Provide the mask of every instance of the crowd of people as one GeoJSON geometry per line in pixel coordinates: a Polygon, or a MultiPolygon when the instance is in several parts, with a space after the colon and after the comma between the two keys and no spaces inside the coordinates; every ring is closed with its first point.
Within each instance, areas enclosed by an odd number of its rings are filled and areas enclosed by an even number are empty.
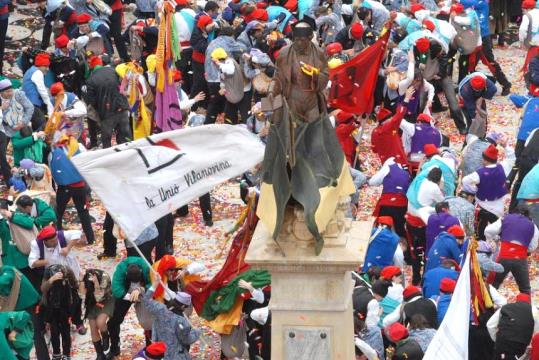
{"type": "MultiPolygon", "coordinates": [[[[117,242],[125,240],[127,255],[110,274],[98,267],[83,270],[73,250],[95,244],[96,236],[89,210],[92,190],[70,160],[74,155],[185,127],[219,123],[245,126],[265,143],[271,128],[276,94],[284,94],[292,112],[306,114],[307,122],[324,115],[334,128],[356,188],[347,214],[354,219],[361,206],[359,193],[367,187],[383,187],[373,214],[375,220],[362,267],[351,274],[355,282],[353,297],[356,359],[422,359],[447,311],[468,249],[474,246],[492,304],[469,324],[469,359],[516,359],[525,354],[539,360],[539,314],[533,305],[528,263],[539,242],[539,52],[539,4],[532,0],[516,1],[457,0],[437,1],[313,0],[204,2],[136,0],[132,5],[120,0],[50,0],[38,3],[45,20],[41,49],[23,49],[17,62],[24,75],[19,82],[3,77],[0,81],[0,171],[7,191],[0,203],[1,262],[0,273],[0,344],[3,359],[69,360],[73,351],[72,331],[84,336],[89,328],[97,360],[116,359],[121,355],[122,323],[133,304],[147,343],[133,359],[189,359],[190,346],[200,339],[201,332],[189,321],[193,308],[201,315],[187,284],[200,280],[204,265],[175,255],[173,237],[175,218],[189,215],[187,204],[155,222],[131,243],[107,212],[102,229],[103,247],[98,260],[117,257],[117,242]],[[330,75],[374,44],[387,32],[391,35],[372,92],[374,107],[371,113],[356,114],[335,108],[318,99],[318,92],[328,97],[330,75]],[[493,38],[502,46],[510,40],[506,31],[508,22],[520,22],[519,41],[527,50],[523,71],[527,94],[516,94],[493,53],[493,38]],[[489,126],[487,104],[498,96],[509,96],[515,107],[523,109],[515,143],[489,126]],[[165,65],[174,90],[169,110],[163,110],[163,43],[170,44],[180,57],[165,65]],[[360,145],[366,135],[381,166],[368,177],[361,161],[360,145]],[[452,143],[433,117],[451,118],[464,146],[452,143]],[[520,292],[511,304],[498,291],[510,272],[520,292]],[[80,220],[80,230],[64,230],[66,209],[71,200],[80,220]],[[124,11],[134,11],[135,21],[125,23],[124,11]],[[288,84],[302,87],[303,92],[289,91],[288,84]],[[487,75],[475,68],[480,61],[488,71],[487,75]],[[366,118],[375,123],[370,134],[366,118]]],[[[222,294],[242,295],[243,322],[222,334],[221,358],[235,358],[247,353],[250,359],[270,359],[271,320],[269,283],[246,271],[229,283],[222,294]]],[[[3,55],[9,18],[16,2],[0,0],[0,59],[3,55]]],[[[244,174],[240,184],[243,201],[255,198],[261,181],[257,172],[244,174]]],[[[210,193],[198,198],[205,227],[214,226],[210,193]]]]}

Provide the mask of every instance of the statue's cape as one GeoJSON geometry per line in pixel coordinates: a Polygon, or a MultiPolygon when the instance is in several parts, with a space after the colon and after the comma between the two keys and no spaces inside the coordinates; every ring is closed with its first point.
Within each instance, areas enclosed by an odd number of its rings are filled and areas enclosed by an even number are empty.
{"type": "Polygon", "coordinates": [[[262,179],[261,192],[257,209],[257,215],[264,224],[273,234],[273,238],[277,240],[283,221],[286,206],[291,196],[303,206],[306,224],[309,230],[316,240],[316,253],[319,254],[323,245],[323,240],[320,233],[324,231],[335,212],[339,198],[354,193],[355,189],[344,155],[333,128],[326,114],[315,121],[310,123],[294,120],[288,112],[286,105],[282,109],[281,119],[277,124],[271,124],[262,167],[262,179]],[[295,164],[288,166],[287,155],[290,148],[290,121],[295,122],[295,164]]]}

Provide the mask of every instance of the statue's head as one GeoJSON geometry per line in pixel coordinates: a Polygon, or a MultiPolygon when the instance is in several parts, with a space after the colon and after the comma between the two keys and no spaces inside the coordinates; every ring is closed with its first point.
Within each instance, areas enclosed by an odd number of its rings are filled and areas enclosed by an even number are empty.
{"type": "Polygon", "coordinates": [[[300,22],[294,27],[293,32],[293,48],[297,51],[301,53],[306,52],[312,39],[314,33],[312,27],[308,24],[304,22],[300,22]]]}

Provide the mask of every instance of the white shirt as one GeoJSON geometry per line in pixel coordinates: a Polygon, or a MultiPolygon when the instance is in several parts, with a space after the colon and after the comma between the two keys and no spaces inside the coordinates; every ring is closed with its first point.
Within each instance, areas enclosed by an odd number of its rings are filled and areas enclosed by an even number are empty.
{"type": "Polygon", "coordinates": [[[489,292],[492,300],[495,306],[499,308],[506,304],[507,304],[507,299],[499,293],[497,289],[495,288],[490,284],[489,285],[489,292]]]}
{"type": "MultiPolygon", "coordinates": [[[[423,297],[418,295],[414,297],[405,303],[401,303],[401,305],[396,307],[394,311],[387,315],[383,320],[383,327],[385,328],[399,321],[401,317],[401,309],[405,304],[413,302],[423,297]]],[[[403,321],[405,317],[405,316],[404,312],[402,310],[403,321]]],[[[428,299],[431,300],[435,305],[435,303],[432,299],[428,299]]]]}
{"type": "Polygon", "coordinates": [[[362,353],[366,356],[367,360],[378,360],[379,358],[377,352],[367,343],[363,340],[358,337],[355,337],[354,342],[356,347],[361,350],[362,353]]]}
{"type": "Polygon", "coordinates": [[[539,46],[539,9],[535,8],[528,11],[527,12],[528,15],[524,14],[522,17],[522,21],[519,30],[519,39],[521,43],[525,43],[524,42],[528,35],[529,23],[529,17],[531,15],[532,25],[532,35],[530,45],[535,46],[539,46]]]}
{"type": "MultiPolygon", "coordinates": [[[[485,229],[484,233],[487,241],[494,241],[498,239],[501,232],[502,224],[502,220],[501,218],[494,222],[488,225],[485,229]]],[[[534,233],[531,241],[528,247],[528,251],[533,251],[537,248],[539,241],[539,231],[536,225],[534,225],[534,233]]],[[[512,239],[504,239],[505,241],[512,242],[512,239]]]]}
{"type": "MultiPolygon", "coordinates": [[[[393,285],[388,288],[388,292],[386,296],[400,303],[402,303],[403,299],[403,294],[404,288],[402,284],[392,282],[394,283],[391,284],[393,285]]],[[[398,248],[400,247],[399,245],[398,248]]]]}
{"type": "Polygon", "coordinates": [[[180,89],[181,94],[179,100],[180,110],[189,111],[196,101],[195,99],[190,99],[183,89],[180,89]]]}
{"type": "MultiPolygon", "coordinates": [[[[75,96],[75,100],[72,103],[71,107],[67,110],[63,111],[65,116],[73,118],[81,117],[86,116],[87,112],[86,106],[84,104],[79,98],[75,96]]],[[[61,109],[65,109],[67,105],[67,96],[68,95],[64,94],[61,105],[61,109]]]]}
{"type": "MultiPolygon", "coordinates": [[[[389,157],[384,163],[378,172],[376,173],[369,179],[368,184],[370,186],[379,186],[383,184],[383,181],[385,177],[389,174],[391,165],[395,164],[395,158],[393,157],[389,157]]],[[[398,166],[402,168],[402,167],[399,163],[398,166]]]]}
{"type": "MultiPolygon", "coordinates": [[[[431,207],[435,204],[444,200],[444,195],[439,185],[427,179],[425,179],[420,186],[417,197],[418,202],[424,207],[431,207]]],[[[409,201],[408,203],[408,211],[411,215],[415,216],[420,217],[419,209],[413,207],[409,201]]]]}
{"type": "Polygon", "coordinates": [[[49,116],[51,115],[54,109],[49,96],[49,93],[44,81],[44,73],[40,70],[36,70],[32,75],[30,79],[35,85],[40,96],[42,100],[47,107],[47,111],[49,116]]]}
{"type": "MultiPolygon", "coordinates": [[[[191,31],[188,24],[184,18],[180,13],[184,12],[195,18],[197,14],[191,9],[185,8],[174,14],[174,18],[178,36],[179,43],[185,42],[183,43],[190,41],[191,35],[191,31]]],[[[185,45],[181,47],[182,51],[184,49],[191,48],[191,45],[185,45]]]]}
{"type": "MultiPolygon", "coordinates": [[[[80,266],[75,256],[71,250],[66,257],[60,254],[61,247],[59,240],[55,248],[48,248],[44,245],[44,259],[49,261],[49,265],[58,264],[66,266],[70,268],[74,272],[76,279],[80,279],[80,266]]],[[[30,253],[28,257],[28,263],[30,268],[34,268],[34,263],[40,259],[40,253],[38,244],[37,241],[32,241],[30,253]]],[[[81,239],[82,231],[78,230],[64,230],[64,235],[67,245],[72,241],[81,239]]]]}
{"type": "MultiPolygon", "coordinates": [[[[502,217],[504,214],[504,200],[505,196],[500,198],[492,201],[476,199],[476,203],[482,208],[490,212],[498,217],[502,217]]],[[[506,159],[500,162],[504,170],[506,177],[510,172],[515,162],[515,154],[513,149],[507,146],[505,149],[506,159]]],[[[477,186],[480,182],[480,178],[478,172],[474,172],[462,178],[462,184],[468,186],[473,189],[477,189],[477,186]]],[[[485,167],[489,168],[493,168],[497,166],[497,164],[491,164],[485,167]]]]}

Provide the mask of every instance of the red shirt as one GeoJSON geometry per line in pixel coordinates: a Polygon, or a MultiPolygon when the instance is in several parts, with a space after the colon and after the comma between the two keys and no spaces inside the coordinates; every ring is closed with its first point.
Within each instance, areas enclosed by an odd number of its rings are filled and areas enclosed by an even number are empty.
{"type": "Polygon", "coordinates": [[[407,110],[405,106],[399,105],[396,114],[390,119],[385,121],[374,129],[371,136],[371,145],[372,149],[380,158],[381,163],[384,163],[389,157],[395,157],[395,161],[403,165],[407,165],[407,158],[404,150],[399,132],[399,128],[402,121],[407,110]]]}
{"type": "Polygon", "coordinates": [[[355,124],[353,122],[349,123],[345,123],[337,125],[336,130],[336,134],[339,142],[342,148],[347,160],[350,165],[353,165],[354,160],[356,151],[356,144],[355,140],[352,136],[352,133],[356,128],[355,124]]]}

